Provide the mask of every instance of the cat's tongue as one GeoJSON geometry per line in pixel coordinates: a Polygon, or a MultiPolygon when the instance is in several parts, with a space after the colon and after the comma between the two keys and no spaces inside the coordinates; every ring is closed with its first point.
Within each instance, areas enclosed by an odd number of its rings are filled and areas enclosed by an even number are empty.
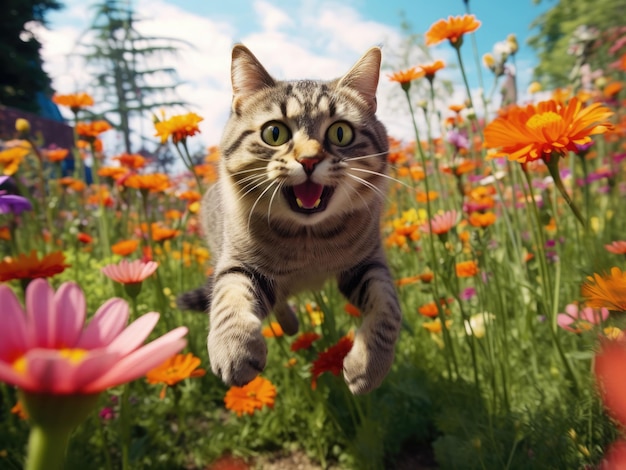
{"type": "Polygon", "coordinates": [[[313,209],[319,204],[320,198],[323,191],[323,185],[318,184],[308,180],[304,183],[294,186],[293,189],[298,206],[307,209],[313,209]]]}

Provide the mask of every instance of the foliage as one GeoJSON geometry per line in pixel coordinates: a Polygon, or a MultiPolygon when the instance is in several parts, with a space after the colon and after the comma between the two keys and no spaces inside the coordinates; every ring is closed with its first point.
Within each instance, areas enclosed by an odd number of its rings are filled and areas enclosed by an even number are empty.
{"type": "MultiPolygon", "coordinates": [[[[529,45],[537,51],[539,63],[534,72],[536,77],[548,88],[563,87],[571,83],[572,79],[578,79],[579,67],[587,62],[593,70],[599,70],[615,57],[607,52],[619,36],[618,28],[623,26],[623,2],[619,0],[601,0],[594,2],[583,0],[559,0],[554,2],[554,6],[540,16],[531,24],[531,28],[536,28],[537,33],[529,39],[529,45]],[[592,28],[599,35],[579,53],[575,52],[576,41],[575,31],[581,27],[592,28]]],[[[537,4],[542,0],[536,0],[537,4]]]]}
{"type": "Polygon", "coordinates": [[[60,9],[62,4],[55,0],[7,0],[2,7],[3,13],[0,20],[0,70],[0,104],[36,113],[40,109],[37,99],[38,93],[48,95],[51,91],[51,80],[42,67],[42,61],[40,55],[41,44],[31,31],[32,22],[43,24],[47,11],[60,9]]]}

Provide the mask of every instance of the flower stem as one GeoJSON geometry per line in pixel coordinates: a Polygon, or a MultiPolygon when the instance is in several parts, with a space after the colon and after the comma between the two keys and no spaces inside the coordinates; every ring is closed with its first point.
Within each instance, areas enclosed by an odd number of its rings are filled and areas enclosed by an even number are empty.
{"type": "Polygon", "coordinates": [[[556,157],[552,156],[551,158],[544,158],[544,162],[545,162],[554,181],[555,185],[558,189],[572,211],[583,227],[586,227],[585,219],[569,195],[561,180],[558,163],[560,157],[556,157]]]}
{"type": "Polygon", "coordinates": [[[39,425],[33,425],[31,428],[28,443],[28,450],[26,464],[24,470],[62,470],[64,466],[65,454],[70,435],[71,429],[65,429],[62,431],[57,429],[52,432],[39,425]]]}

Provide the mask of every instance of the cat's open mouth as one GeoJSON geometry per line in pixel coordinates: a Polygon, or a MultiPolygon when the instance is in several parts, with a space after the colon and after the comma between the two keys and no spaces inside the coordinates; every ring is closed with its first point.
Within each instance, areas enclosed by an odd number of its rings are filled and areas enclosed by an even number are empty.
{"type": "Polygon", "coordinates": [[[288,186],[283,189],[283,193],[293,211],[306,214],[324,211],[326,208],[335,188],[318,184],[309,180],[304,183],[293,186],[288,186]]]}

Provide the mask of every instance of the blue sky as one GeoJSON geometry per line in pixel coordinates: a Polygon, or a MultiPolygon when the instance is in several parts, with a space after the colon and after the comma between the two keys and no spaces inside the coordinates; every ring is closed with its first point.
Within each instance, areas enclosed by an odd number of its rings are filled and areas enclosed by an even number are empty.
{"type": "MultiPolygon", "coordinates": [[[[217,143],[230,106],[230,49],[235,42],[244,42],[276,78],[334,78],[344,73],[372,45],[383,45],[384,62],[379,89],[380,117],[393,135],[399,138],[410,138],[410,127],[397,85],[389,82],[385,75],[407,66],[442,59],[448,66],[440,75],[456,84],[454,93],[441,97],[442,105],[463,101],[464,94],[454,52],[448,44],[443,43],[428,50],[430,58],[417,48],[407,49],[400,23],[409,22],[412,32],[422,34],[438,19],[465,13],[463,0],[301,0],[230,0],[224,1],[188,0],[132,0],[136,13],[145,20],[138,25],[143,34],[179,38],[194,44],[166,63],[177,68],[179,77],[185,83],[179,89],[180,96],[191,103],[191,109],[206,118],[201,125],[204,142],[208,145],[217,143]]],[[[93,16],[92,0],[64,0],[65,10],[49,14],[49,29],[39,31],[46,67],[58,92],[90,91],[90,80],[79,60],[70,57],[78,37],[88,26],[93,16]]],[[[534,19],[552,4],[545,0],[537,7],[532,0],[514,0],[506,1],[470,0],[470,9],[482,23],[476,34],[479,56],[492,50],[493,45],[512,33],[517,35],[521,47],[516,60],[520,92],[525,90],[531,80],[532,67],[537,63],[534,53],[524,42],[531,34],[529,27],[534,19]]],[[[468,39],[462,48],[463,56],[473,93],[478,93],[477,67],[471,43],[468,39]]],[[[488,70],[481,68],[487,90],[493,81],[488,70]]]]}

